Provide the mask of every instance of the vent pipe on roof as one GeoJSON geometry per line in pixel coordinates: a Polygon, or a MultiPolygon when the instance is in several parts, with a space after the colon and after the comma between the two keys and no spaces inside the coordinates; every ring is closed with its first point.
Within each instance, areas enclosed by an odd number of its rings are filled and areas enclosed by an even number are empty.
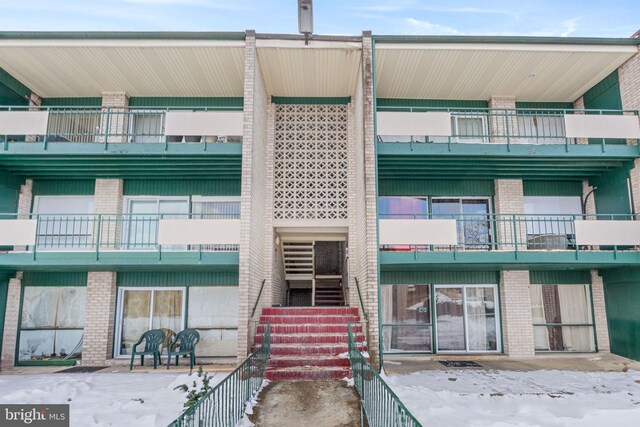
{"type": "Polygon", "coordinates": [[[312,0],[298,0],[298,27],[299,33],[304,34],[305,38],[305,45],[308,45],[311,35],[313,32],[313,11],[312,0]]]}

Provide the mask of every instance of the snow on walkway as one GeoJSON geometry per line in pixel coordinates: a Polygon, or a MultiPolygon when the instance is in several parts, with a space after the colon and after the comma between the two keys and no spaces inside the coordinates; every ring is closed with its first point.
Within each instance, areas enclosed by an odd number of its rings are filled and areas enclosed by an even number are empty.
{"type": "Polygon", "coordinates": [[[442,371],[434,370],[402,375],[385,376],[386,380],[402,401],[423,425],[431,427],[508,427],[561,426],[600,427],[604,425],[619,427],[640,426],[640,371],[613,372],[537,371],[526,372],[471,370],[456,370],[442,371]]]}
{"type": "MultiPolygon", "coordinates": [[[[18,403],[47,404],[70,403],[71,427],[100,426],[113,426],[124,427],[128,426],[151,427],[167,425],[182,412],[186,394],[173,388],[186,383],[191,386],[196,376],[195,371],[191,378],[187,374],[133,373],[56,374],[40,375],[0,375],[0,403],[7,404],[18,403]]],[[[210,385],[214,386],[225,377],[227,373],[215,373],[210,385]]]]}

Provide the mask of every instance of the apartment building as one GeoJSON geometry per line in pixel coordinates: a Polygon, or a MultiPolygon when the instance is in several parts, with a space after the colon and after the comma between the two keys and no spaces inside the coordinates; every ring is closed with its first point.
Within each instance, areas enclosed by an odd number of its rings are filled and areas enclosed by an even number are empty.
{"type": "Polygon", "coordinates": [[[185,327],[199,330],[198,360],[211,363],[242,359],[251,349],[263,308],[352,306],[358,310],[372,360],[378,364],[386,354],[494,353],[512,357],[530,357],[551,352],[588,353],[608,351],[640,360],[640,226],[635,209],[640,205],[640,136],[640,39],[431,36],[313,36],[307,45],[303,36],[243,33],[0,33],[0,319],[2,366],[77,363],[98,366],[127,363],[132,344],[148,329],[164,329],[169,339],[185,327]]]}

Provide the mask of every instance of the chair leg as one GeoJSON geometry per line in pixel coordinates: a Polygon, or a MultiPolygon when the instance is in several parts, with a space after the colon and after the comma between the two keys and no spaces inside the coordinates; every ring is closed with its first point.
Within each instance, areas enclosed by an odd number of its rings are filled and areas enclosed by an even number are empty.
{"type": "Polygon", "coordinates": [[[134,361],[134,359],[135,355],[133,354],[131,355],[130,364],[130,370],[131,372],[133,367],[134,361]]]}
{"type": "Polygon", "coordinates": [[[167,358],[167,370],[169,370],[171,363],[171,356],[169,352],[168,351],[167,358]]]}
{"type": "Polygon", "coordinates": [[[154,370],[157,369],[157,356],[154,352],[153,357],[153,364],[154,370]]]}
{"type": "Polygon", "coordinates": [[[144,355],[139,356],[141,357],[141,366],[144,366],[144,355]]]}
{"type": "Polygon", "coordinates": [[[175,364],[177,367],[179,363],[179,355],[176,355],[176,359],[175,364]]]}

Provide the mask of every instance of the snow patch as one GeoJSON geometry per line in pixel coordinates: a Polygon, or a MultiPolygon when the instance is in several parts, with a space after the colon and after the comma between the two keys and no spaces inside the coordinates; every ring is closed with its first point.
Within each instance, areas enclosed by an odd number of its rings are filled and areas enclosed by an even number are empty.
{"type": "Polygon", "coordinates": [[[354,379],[352,378],[345,377],[341,379],[343,380],[341,381],[345,381],[347,386],[350,387],[354,387],[355,385],[354,379]]]}
{"type": "Polygon", "coordinates": [[[269,384],[270,380],[263,379],[262,383],[246,404],[243,418],[237,422],[235,427],[253,427],[256,425],[250,421],[248,415],[253,415],[253,408],[258,405],[259,400],[258,397],[262,390],[269,384]]]}

